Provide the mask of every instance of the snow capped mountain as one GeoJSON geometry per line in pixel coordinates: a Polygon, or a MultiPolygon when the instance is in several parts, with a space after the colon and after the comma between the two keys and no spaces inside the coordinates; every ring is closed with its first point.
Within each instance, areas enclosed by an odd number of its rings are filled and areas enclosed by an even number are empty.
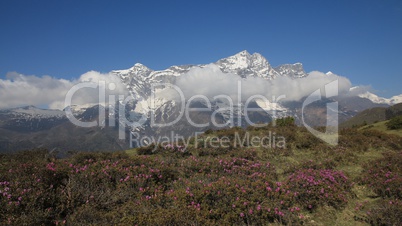
{"type": "Polygon", "coordinates": [[[227,58],[222,59],[217,62],[218,66],[220,64],[225,69],[232,70],[248,68],[251,63],[251,55],[245,50],[243,51],[238,53],[234,55],[227,58]]]}
{"type": "Polygon", "coordinates": [[[152,70],[145,66],[140,63],[136,63],[134,66],[128,69],[124,70],[120,70],[112,71],[127,76],[132,75],[137,77],[139,78],[143,77],[147,77],[152,71],[152,70]]]}
{"type": "Polygon", "coordinates": [[[4,110],[1,110],[0,113],[12,115],[16,117],[35,118],[60,118],[64,116],[65,115],[63,111],[50,109],[41,109],[31,105],[29,106],[21,107],[4,110]]]}
{"type": "MultiPolygon", "coordinates": [[[[150,106],[151,88],[152,84],[159,83],[167,83],[174,84],[178,78],[195,68],[204,68],[208,65],[194,65],[172,66],[164,70],[159,70],[155,71],[141,64],[137,63],[131,68],[124,70],[117,70],[110,72],[120,78],[122,82],[127,88],[132,97],[137,101],[135,106],[132,110],[138,114],[146,114],[151,111],[158,112],[162,115],[172,115],[172,112],[165,112],[175,108],[176,102],[171,102],[164,98],[154,99],[154,110],[150,106]]],[[[250,54],[245,50],[234,55],[219,60],[212,64],[217,66],[223,73],[229,73],[242,78],[257,77],[263,78],[268,80],[272,80],[280,76],[287,76],[293,79],[308,76],[304,70],[302,64],[298,63],[294,64],[286,64],[273,68],[267,60],[261,54],[257,53],[250,54]]],[[[267,111],[277,111],[286,112],[286,109],[278,103],[274,105],[265,104],[261,103],[256,105],[267,111]]],[[[213,108],[217,107],[223,109],[229,106],[222,106],[222,103],[215,102],[213,108]]],[[[225,119],[225,114],[222,110],[221,115],[225,119]]]]}
{"type": "Polygon", "coordinates": [[[390,98],[386,98],[380,97],[372,93],[367,91],[367,92],[357,95],[362,98],[365,98],[370,100],[374,103],[383,104],[393,105],[395,104],[402,103],[402,94],[395,96],[394,96],[390,98]]]}
{"type": "MultiPolygon", "coordinates": [[[[179,78],[195,68],[203,68],[209,65],[190,65],[172,66],[164,70],[153,70],[140,63],[136,63],[133,67],[123,70],[115,70],[110,72],[119,78],[135,101],[126,110],[135,112],[138,114],[145,115],[152,111],[158,111],[162,115],[171,115],[171,113],[164,111],[175,109],[176,102],[163,97],[158,97],[152,101],[153,104],[151,109],[151,91],[152,84],[159,83],[169,83],[174,85],[179,78]]],[[[219,60],[212,64],[217,66],[223,73],[229,73],[242,78],[256,77],[263,78],[267,80],[273,80],[279,77],[288,77],[292,79],[307,77],[309,75],[304,71],[302,63],[289,64],[285,64],[274,67],[271,66],[267,59],[258,53],[251,54],[245,50],[234,55],[219,60]]],[[[61,111],[54,111],[39,109],[31,106],[24,108],[14,109],[12,114],[18,114],[22,116],[43,118],[48,117],[61,117],[65,116],[65,112],[61,111]]],[[[369,99],[374,103],[391,105],[402,102],[402,94],[389,99],[383,98],[371,93],[367,92],[359,95],[359,97],[369,99]]],[[[288,108],[282,106],[282,103],[272,103],[256,100],[257,106],[267,112],[274,111],[283,113],[290,112],[288,108]]],[[[93,107],[93,103],[92,105],[70,106],[74,114],[81,114],[87,109],[93,107]]],[[[211,108],[217,107],[223,109],[227,107],[222,103],[215,102],[216,105],[211,108]]],[[[164,87],[155,92],[163,91],[164,87]]],[[[329,76],[333,72],[327,72],[329,76]]]]}
{"type": "MultiPolygon", "coordinates": [[[[279,76],[288,76],[292,78],[298,78],[307,76],[307,73],[305,72],[301,63],[289,64],[284,64],[274,68],[268,62],[261,54],[257,53],[250,54],[245,50],[232,56],[225,58],[219,60],[213,64],[217,65],[224,73],[232,73],[244,78],[249,77],[260,77],[268,79],[273,79],[279,76]]],[[[120,77],[124,83],[129,83],[133,80],[138,80],[142,82],[149,81],[165,82],[174,81],[173,77],[180,76],[188,72],[191,68],[198,67],[204,67],[207,65],[192,65],[172,66],[165,70],[155,71],[137,62],[133,67],[123,70],[116,70],[111,72],[120,77]]]]}
{"type": "MultiPolygon", "coordinates": [[[[155,71],[141,64],[136,63],[132,68],[124,70],[117,70],[111,72],[120,78],[136,101],[132,110],[136,116],[141,115],[149,117],[150,112],[158,112],[159,119],[165,122],[173,115],[177,114],[178,108],[179,103],[174,102],[162,97],[153,100],[153,105],[152,109],[150,97],[151,93],[151,85],[155,83],[167,83],[174,84],[183,75],[196,68],[203,68],[209,65],[194,65],[172,66],[164,70],[155,71]]],[[[212,64],[217,66],[223,73],[229,73],[245,79],[252,77],[257,77],[269,80],[274,80],[279,77],[287,77],[293,79],[297,79],[309,76],[304,70],[302,63],[289,64],[285,64],[274,67],[271,66],[267,59],[258,53],[251,54],[245,50],[234,55],[219,60],[212,64]]],[[[292,104],[266,102],[262,100],[255,100],[256,106],[267,113],[272,117],[278,117],[297,114],[297,108],[292,107],[292,104]]],[[[390,99],[382,98],[370,93],[366,93],[358,95],[362,98],[366,98],[370,100],[375,104],[387,104],[389,105],[401,102],[402,96],[397,96],[390,99]]],[[[226,103],[217,101],[212,103],[212,109],[229,109],[226,103]]],[[[231,112],[221,110],[219,114],[222,119],[226,120],[231,112]]],[[[235,111],[236,117],[244,117],[235,111]]],[[[242,109],[241,105],[231,107],[242,109]]],[[[328,76],[333,75],[332,71],[327,73],[328,76]]],[[[156,92],[160,92],[164,89],[162,88],[156,92]]],[[[355,114],[353,112],[347,115],[355,114]]]]}
{"type": "Polygon", "coordinates": [[[275,71],[264,57],[257,53],[250,55],[246,50],[229,57],[220,60],[216,62],[216,66],[217,64],[223,72],[236,74],[244,78],[249,77],[260,77],[270,79],[274,78],[279,75],[278,72],[275,71]]]}
{"type": "Polygon", "coordinates": [[[397,103],[402,103],[402,94],[399,95],[395,96],[394,96],[389,99],[390,101],[390,105],[399,104],[397,103]]]}
{"type": "MultiPolygon", "coordinates": [[[[232,56],[225,58],[219,60],[213,64],[218,66],[222,72],[234,74],[243,78],[252,77],[260,77],[269,80],[275,79],[279,76],[287,76],[291,78],[299,78],[308,76],[309,75],[305,72],[301,63],[291,64],[286,64],[273,68],[266,59],[261,54],[257,53],[250,54],[245,50],[232,56]]],[[[111,72],[120,78],[134,99],[141,100],[147,99],[151,93],[151,84],[156,83],[169,83],[174,84],[177,78],[187,73],[193,68],[197,67],[202,68],[207,65],[192,65],[172,66],[164,70],[159,70],[155,71],[137,62],[133,67],[123,70],[115,70],[111,72]]]]}
{"type": "Polygon", "coordinates": [[[214,63],[218,65],[223,72],[236,74],[244,78],[249,77],[259,77],[267,79],[274,79],[279,76],[288,76],[294,78],[307,76],[301,64],[299,63],[293,65],[291,64],[287,64],[276,67],[278,68],[273,68],[265,58],[259,53],[255,53],[251,55],[245,50],[244,51],[229,57],[220,60],[214,63]]]}

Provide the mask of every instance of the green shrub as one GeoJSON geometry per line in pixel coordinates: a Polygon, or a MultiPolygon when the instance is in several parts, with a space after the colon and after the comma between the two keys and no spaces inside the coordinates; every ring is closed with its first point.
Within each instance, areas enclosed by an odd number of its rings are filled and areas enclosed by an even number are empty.
{"type": "Polygon", "coordinates": [[[150,144],[150,145],[138,148],[137,150],[137,154],[142,155],[151,155],[156,154],[158,149],[162,147],[157,146],[154,144],[150,144]]]}
{"type": "Polygon", "coordinates": [[[393,130],[402,129],[402,115],[395,117],[390,119],[386,124],[387,128],[391,130],[393,130]]]}
{"type": "Polygon", "coordinates": [[[285,117],[277,119],[275,121],[276,126],[281,127],[295,126],[295,119],[292,117],[285,117]]]}

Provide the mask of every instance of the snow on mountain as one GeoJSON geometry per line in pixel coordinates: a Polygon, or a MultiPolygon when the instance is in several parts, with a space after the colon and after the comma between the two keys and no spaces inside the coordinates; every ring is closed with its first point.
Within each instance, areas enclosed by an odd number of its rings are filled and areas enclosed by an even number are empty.
{"type": "Polygon", "coordinates": [[[282,106],[278,103],[274,103],[269,101],[264,101],[261,99],[256,99],[256,104],[264,110],[267,111],[278,111],[285,112],[288,110],[282,106]]]}
{"type": "Polygon", "coordinates": [[[292,78],[300,78],[308,76],[306,75],[308,74],[304,71],[303,66],[301,63],[296,63],[294,64],[284,64],[274,68],[281,76],[288,76],[292,78]]]}
{"type": "MultiPolygon", "coordinates": [[[[175,103],[162,98],[154,100],[154,109],[150,109],[150,101],[152,84],[159,83],[166,83],[175,84],[177,77],[184,75],[193,68],[200,67],[204,67],[207,65],[192,65],[172,66],[164,70],[153,70],[141,64],[137,63],[131,68],[124,70],[117,70],[110,72],[120,78],[127,88],[133,98],[137,100],[136,105],[133,111],[139,114],[146,115],[153,111],[164,112],[170,109],[174,109],[175,103]]],[[[280,76],[287,76],[293,79],[309,76],[304,70],[301,63],[291,64],[286,64],[273,68],[267,60],[261,54],[257,53],[251,54],[245,50],[234,55],[219,60],[213,64],[217,65],[222,72],[226,73],[230,73],[243,78],[254,77],[258,77],[270,80],[274,79],[280,76]]],[[[278,111],[285,113],[287,109],[278,104],[260,103],[257,105],[268,112],[278,111]]],[[[222,111],[222,116],[225,117],[225,113],[222,111]]],[[[223,106],[215,106],[219,108],[223,106]]]]}
{"type": "Polygon", "coordinates": [[[215,64],[219,66],[222,71],[226,73],[233,73],[238,75],[244,78],[249,77],[260,77],[268,79],[272,79],[279,75],[279,73],[273,69],[267,60],[261,55],[257,53],[251,55],[245,50],[241,52],[229,57],[218,60],[215,64]]]}
{"type": "Polygon", "coordinates": [[[391,105],[398,104],[398,103],[402,103],[402,94],[399,95],[395,96],[394,96],[390,98],[390,101],[391,105]]]}
{"type": "Polygon", "coordinates": [[[119,77],[130,93],[133,98],[137,99],[150,94],[146,91],[149,90],[149,82],[147,82],[151,73],[154,71],[141,64],[137,63],[134,66],[128,69],[122,70],[115,70],[110,73],[114,74],[119,77]]]}
{"type": "Polygon", "coordinates": [[[220,60],[215,63],[220,67],[223,72],[236,74],[244,78],[249,77],[259,77],[267,79],[274,79],[279,76],[288,76],[292,78],[298,78],[307,76],[307,73],[305,72],[301,63],[291,64],[286,64],[273,68],[266,59],[260,53],[255,53],[251,55],[245,50],[244,51],[229,57],[220,60]]]}
{"type": "Polygon", "coordinates": [[[251,55],[246,51],[243,51],[239,53],[234,55],[227,58],[222,59],[217,62],[217,64],[221,66],[221,69],[225,72],[230,72],[234,71],[238,69],[243,69],[249,67],[251,59],[250,60],[251,55]]]}
{"type": "Polygon", "coordinates": [[[174,105],[176,101],[172,101],[165,98],[159,97],[154,98],[156,99],[151,100],[151,98],[145,99],[147,100],[142,99],[138,101],[137,102],[134,111],[140,113],[144,114],[148,114],[151,111],[153,111],[160,108],[167,103],[170,102],[174,105]]]}
{"type": "Polygon", "coordinates": [[[372,101],[373,103],[384,104],[393,105],[395,104],[402,103],[402,94],[388,98],[380,97],[372,93],[367,91],[368,92],[363,93],[358,95],[359,97],[368,99],[372,101]]]}
{"type": "Polygon", "coordinates": [[[87,109],[92,108],[99,105],[100,106],[104,107],[104,106],[98,103],[86,103],[88,104],[75,105],[67,106],[67,107],[63,109],[63,113],[64,112],[68,109],[70,110],[71,108],[71,111],[73,114],[74,115],[80,114],[86,111],[87,109]]]}
{"type": "Polygon", "coordinates": [[[147,67],[146,66],[139,63],[136,63],[133,67],[129,68],[130,69],[111,71],[123,75],[121,76],[126,77],[130,75],[133,75],[139,78],[144,77],[146,77],[153,71],[147,67]]]}
{"type": "Polygon", "coordinates": [[[65,116],[65,114],[63,111],[50,109],[41,109],[31,105],[30,106],[20,107],[7,110],[3,111],[3,113],[5,112],[11,114],[15,116],[23,116],[27,118],[60,118],[65,116]]]}

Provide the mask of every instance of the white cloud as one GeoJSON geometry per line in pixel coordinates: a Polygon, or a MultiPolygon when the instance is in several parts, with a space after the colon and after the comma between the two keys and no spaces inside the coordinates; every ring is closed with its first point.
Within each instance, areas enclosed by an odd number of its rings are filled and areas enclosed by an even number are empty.
{"type": "MultiPolygon", "coordinates": [[[[94,71],[90,71],[80,76],[78,80],[73,82],[72,86],[68,88],[68,90],[63,91],[63,98],[55,101],[49,104],[49,107],[59,109],[65,108],[65,100],[67,92],[75,85],[85,83],[92,83],[97,84],[101,81],[105,82],[106,87],[105,88],[105,94],[104,92],[106,102],[108,102],[109,95],[115,95],[117,99],[117,95],[128,95],[128,91],[124,85],[118,77],[110,73],[104,74],[94,71]],[[113,84],[113,89],[110,89],[108,85],[113,84]]],[[[96,104],[99,103],[99,89],[89,88],[82,88],[77,91],[73,96],[72,100],[72,104],[81,105],[92,103],[96,104]]],[[[105,105],[105,103],[101,103],[99,104],[105,105]]]]}
{"type": "MultiPolygon", "coordinates": [[[[204,95],[210,99],[218,95],[225,95],[230,96],[233,101],[237,102],[239,93],[243,102],[250,97],[257,94],[264,96],[269,100],[285,95],[284,101],[295,101],[299,100],[303,97],[307,96],[317,90],[322,88],[327,84],[335,80],[339,81],[339,95],[344,95],[348,93],[351,86],[351,82],[347,78],[333,74],[327,74],[316,71],[310,72],[308,77],[293,79],[286,77],[278,77],[273,80],[267,80],[257,77],[252,77],[243,79],[236,75],[228,73],[223,73],[216,65],[210,64],[203,68],[193,68],[186,74],[178,78],[176,84],[183,93],[186,100],[195,95],[204,95]],[[241,91],[239,92],[238,87],[240,83],[241,91]]],[[[177,97],[176,91],[171,90],[170,96],[165,92],[161,93],[166,97],[177,97]]]]}
{"type": "Polygon", "coordinates": [[[373,88],[371,86],[367,86],[361,85],[360,86],[356,86],[351,88],[349,93],[348,94],[348,95],[353,96],[358,96],[359,94],[363,94],[369,92],[373,92],[374,94],[373,88]]]}
{"type": "Polygon", "coordinates": [[[0,79],[0,95],[1,99],[0,104],[0,108],[7,108],[20,106],[25,105],[48,105],[54,101],[63,99],[66,92],[72,85],[72,81],[62,79],[58,79],[47,76],[38,77],[36,76],[27,76],[13,72],[6,75],[6,79],[0,79]]]}
{"type": "MultiPolygon", "coordinates": [[[[89,82],[98,83],[98,81],[105,81],[107,85],[112,82],[116,85],[115,90],[111,91],[106,86],[106,95],[113,94],[128,94],[124,86],[116,76],[109,74],[104,74],[94,71],[90,71],[80,76],[79,79],[70,80],[60,79],[48,76],[44,76],[40,77],[31,75],[24,75],[14,72],[6,74],[6,79],[0,79],[0,108],[9,108],[27,105],[44,106],[55,109],[64,109],[64,102],[67,92],[75,85],[84,82],[89,82]]],[[[73,97],[73,104],[98,103],[98,89],[86,88],[78,91],[73,97]]]]}

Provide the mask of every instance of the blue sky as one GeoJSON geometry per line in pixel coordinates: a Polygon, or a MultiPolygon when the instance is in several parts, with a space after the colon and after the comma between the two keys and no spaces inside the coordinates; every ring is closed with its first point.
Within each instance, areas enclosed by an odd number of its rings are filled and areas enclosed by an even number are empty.
{"type": "Polygon", "coordinates": [[[106,72],[116,69],[126,69],[139,62],[153,69],[164,69],[172,65],[211,63],[244,50],[261,53],[274,66],[286,63],[302,62],[306,71],[318,70],[324,72],[330,71],[349,78],[354,85],[371,85],[378,95],[388,97],[402,93],[402,1],[383,1],[379,0],[349,1],[212,1],[61,1],[35,1],[1,0],[0,8],[0,79],[5,79],[8,72],[15,71],[22,74],[39,76],[48,75],[58,78],[73,79],[90,70],[106,72]]]}

